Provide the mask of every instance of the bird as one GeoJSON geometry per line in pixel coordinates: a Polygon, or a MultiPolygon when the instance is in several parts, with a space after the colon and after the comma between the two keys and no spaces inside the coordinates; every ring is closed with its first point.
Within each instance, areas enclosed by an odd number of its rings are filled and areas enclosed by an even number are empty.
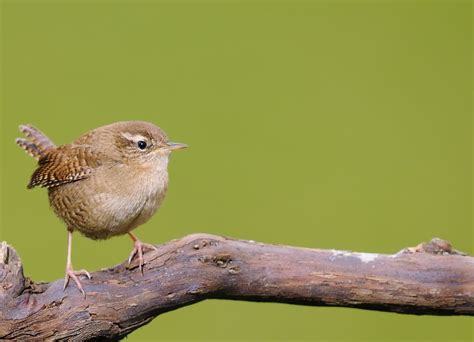
{"type": "Polygon", "coordinates": [[[63,291],[69,285],[69,279],[73,280],[84,297],[87,296],[78,277],[85,276],[91,280],[90,273],[85,270],[74,271],[71,256],[73,232],[77,231],[86,237],[96,240],[107,239],[114,236],[128,234],[133,241],[133,248],[128,259],[129,265],[136,256],[142,275],[144,262],[143,255],[146,250],[155,250],[155,246],[143,242],[131,231],[149,220],[157,211],[165,197],[168,186],[168,164],[170,153],[175,150],[186,148],[187,145],[170,141],[164,131],[152,123],[141,121],[121,121],[90,130],[71,143],[57,146],[42,132],[30,124],[20,125],[19,129],[25,137],[16,139],[16,144],[38,161],[38,165],[31,178],[27,188],[43,187],[47,189],[50,205],[57,216],[65,223],[67,230],[67,257],[63,291]]]}

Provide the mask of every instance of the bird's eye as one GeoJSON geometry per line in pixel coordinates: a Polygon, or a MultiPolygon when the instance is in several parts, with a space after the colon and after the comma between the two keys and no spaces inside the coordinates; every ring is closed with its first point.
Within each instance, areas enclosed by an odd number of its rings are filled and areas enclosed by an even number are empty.
{"type": "Polygon", "coordinates": [[[147,145],[147,143],[145,141],[141,140],[137,142],[137,144],[138,148],[142,150],[146,149],[147,145]]]}

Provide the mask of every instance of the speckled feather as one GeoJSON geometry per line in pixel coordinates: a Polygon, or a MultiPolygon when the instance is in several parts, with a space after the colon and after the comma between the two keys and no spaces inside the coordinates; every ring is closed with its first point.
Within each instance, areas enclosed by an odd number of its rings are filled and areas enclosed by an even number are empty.
{"type": "Polygon", "coordinates": [[[76,181],[88,177],[93,171],[97,167],[101,165],[100,152],[94,150],[91,146],[83,145],[65,145],[49,151],[39,159],[39,166],[33,174],[27,188],[32,188],[36,186],[51,188],[63,184],[76,181]]]}
{"type": "Polygon", "coordinates": [[[43,133],[33,126],[28,124],[29,125],[20,125],[19,128],[20,132],[24,133],[27,139],[19,138],[16,139],[16,143],[23,149],[31,156],[38,160],[45,156],[46,152],[55,148],[55,144],[43,133]]]}
{"type": "Polygon", "coordinates": [[[30,124],[26,124],[28,125],[20,125],[19,128],[20,131],[25,134],[25,135],[38,149],[42,151],[46,151],[50,149],[55,147],[55,145],[46,135],[36,128],[30,124]]]}
{"type": "Polygon", "coordinates": [[[25,139],[21,138],[16,138],[16,143],[32,157],[38,160],[42,157],[44,156],[44,151],[40,150],[35,144],[25,139]]]}

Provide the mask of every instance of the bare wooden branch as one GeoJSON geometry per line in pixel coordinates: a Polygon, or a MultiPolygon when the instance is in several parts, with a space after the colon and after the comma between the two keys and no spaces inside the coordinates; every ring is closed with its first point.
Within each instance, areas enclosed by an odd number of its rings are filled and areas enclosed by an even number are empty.
{"type": "Polygon", "coordinates": [[[92,280],[82,281],[87,294],[86,300],[73,285],[62,291],[62,279],[49,283],[35,283],[24,277],[20,260],[14,249],[3,242],[0,247],[0,339],[55,339],[84,340],[100,338],[119,339],[163,313],[210,298],[220,298],[251,301],[261,301],[322,306],[338,306],[412,314],[451,315],[474,315],[474,258],[452,249],[448,242],[438,239],[402,251],[394,255],[359,253],[343,251],[310,249],[272,245],[202,234],[195,234],[159,246],[158,250],[146,254],[146,265],[142,276],[135,263],[128,267],[124,264],[92,274],[92,280]]]}

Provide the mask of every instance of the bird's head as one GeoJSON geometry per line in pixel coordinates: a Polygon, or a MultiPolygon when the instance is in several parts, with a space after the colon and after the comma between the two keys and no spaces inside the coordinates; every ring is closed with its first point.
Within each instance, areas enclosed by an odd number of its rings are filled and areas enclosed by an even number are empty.
{"type": "Polygon", "coordinates": [[[167,163],[170,153],[174,150],[182,149],[187,147],[187,145],[170,141],[164,131],[157,126],[151,123],[140,121],[128,121],[124,122],[118,122],[108,126],[104,126],[103,129],[108,141],[112,142],[112,145],[115,153],[125,164],[136,164],[146,166],[165,162],[167,163]]]}

